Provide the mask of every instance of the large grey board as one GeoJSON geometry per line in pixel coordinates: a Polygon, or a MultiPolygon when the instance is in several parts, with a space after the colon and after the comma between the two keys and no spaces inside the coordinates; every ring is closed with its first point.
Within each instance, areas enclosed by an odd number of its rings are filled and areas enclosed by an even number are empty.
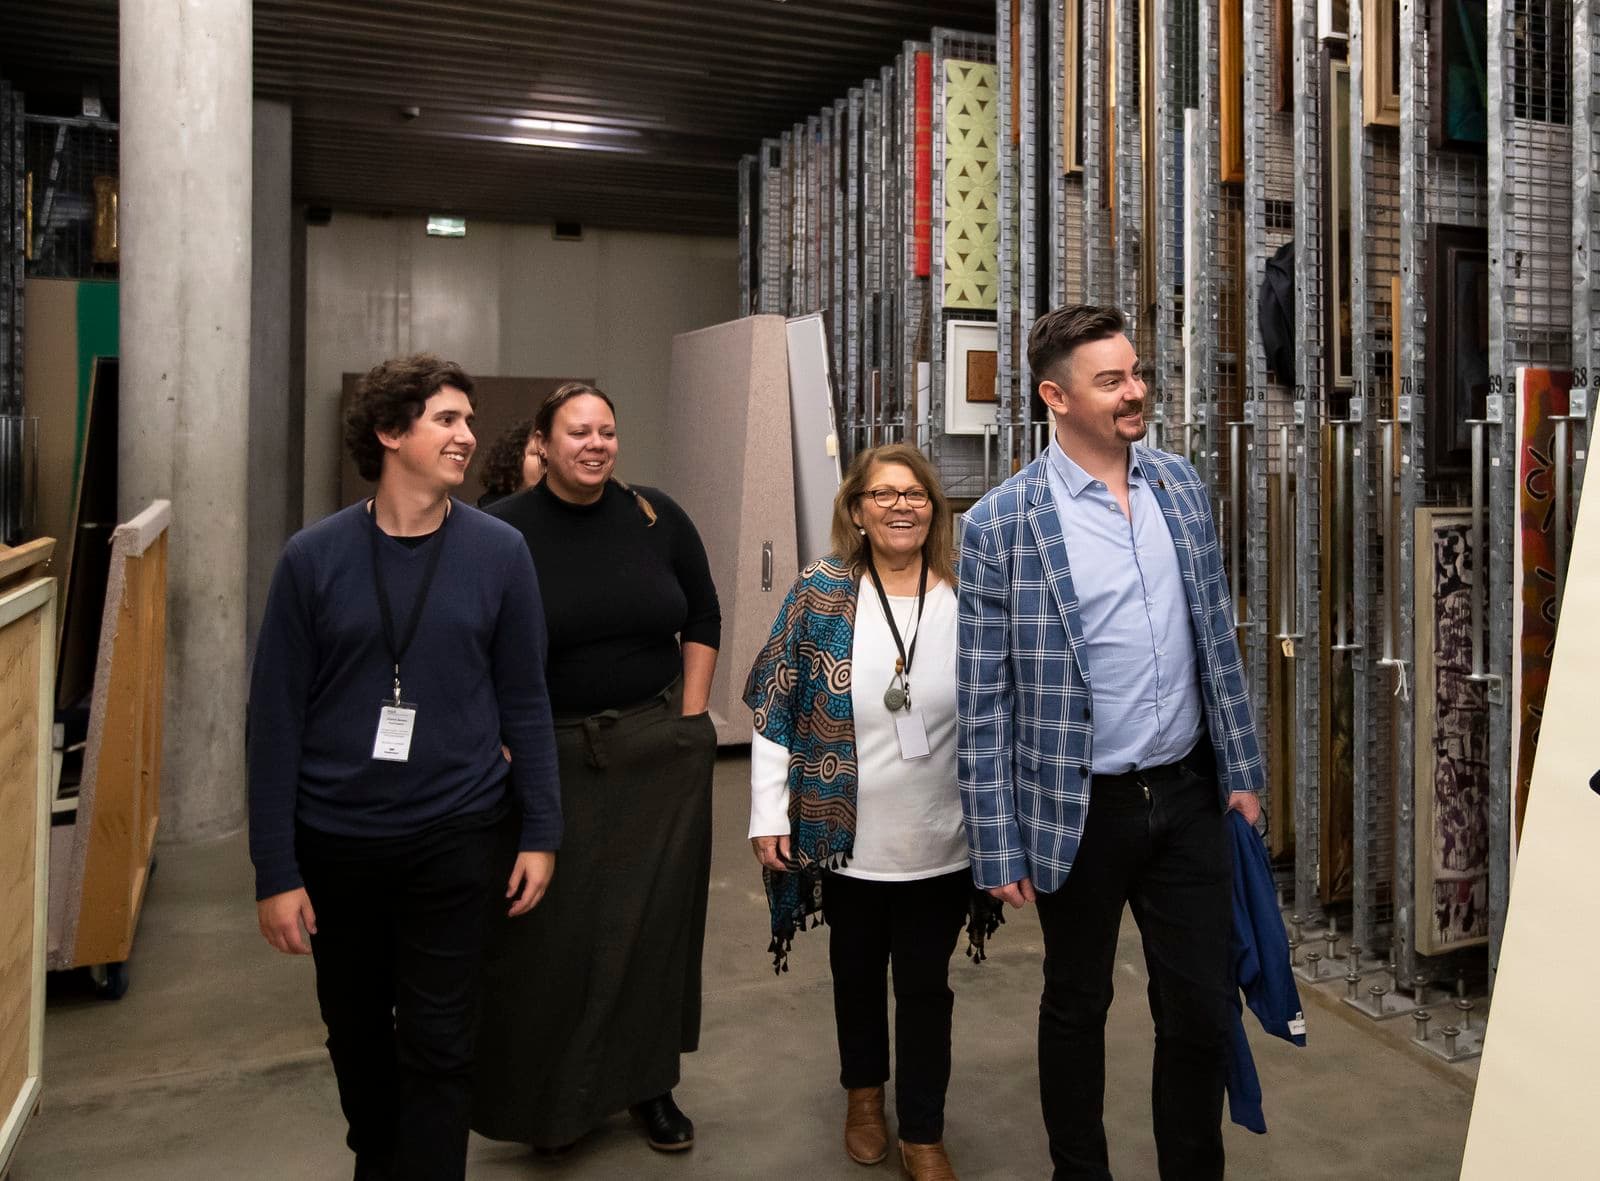
{"type": "Polygon", "coordinates": [[[833,502],[842,479],[829,363],[827,328],[820,313],[788,319],[787,332],[798,554],[801,567],[828,552],[833,502]]]}

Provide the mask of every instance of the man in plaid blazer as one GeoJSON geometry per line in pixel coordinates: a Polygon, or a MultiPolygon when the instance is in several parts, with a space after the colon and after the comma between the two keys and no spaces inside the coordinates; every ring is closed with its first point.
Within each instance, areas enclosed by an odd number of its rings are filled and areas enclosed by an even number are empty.
{"type": "Polygon", "coordinates": [[[975,883],[1015,907],[1036,901],[1046,949],[1038,1044],[1041,1098],[1056,1178],[1110,1178],[1103,1122],[1104,1024],[1112,995],[1112,970],[1123,907],[1130,904],[1143,938],[1156,1036],[1152,1110],[1162,1178],[1221,1178],[1224,1166],[1220,1124],[1230,1021],[1231,850],[1222,820],[1230,807],[1256,821],[1263,770],[1234,627],[1234,616],[1206,488],[1188,462],[1143,445],[1145,385],[1118,309],[1073,305],[1043,315],[1030,332],[1028,364],[1058,429],[1046,453],[986,497],[966,515],[961,546],[959,602],[959,776],[975,883]]]}

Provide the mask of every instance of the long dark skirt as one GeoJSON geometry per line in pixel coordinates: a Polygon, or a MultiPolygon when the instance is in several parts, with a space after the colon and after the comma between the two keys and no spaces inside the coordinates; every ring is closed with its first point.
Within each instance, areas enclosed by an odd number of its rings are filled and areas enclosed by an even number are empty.
{"type": "MultiPolygon", "coordinates": [[[[679,1082],[679,1055],[697,1049],[701,1015],[701,964],[710,869],[711,781],[716,754],[715,728],[707,715],[683,718],[675,701],[664,698],[638,709],[556,724],[565,829],[550,890],[531,914],[509,920],[500,901],[486,954],[482,1017],[476,1055],[472,1128],[487,1137],[553,1147],[572,1142],[617,1111],[670,1090],[679,1082]]],[[[506,863],[514,854],[515,829],[506,830],[506,863]]]]}

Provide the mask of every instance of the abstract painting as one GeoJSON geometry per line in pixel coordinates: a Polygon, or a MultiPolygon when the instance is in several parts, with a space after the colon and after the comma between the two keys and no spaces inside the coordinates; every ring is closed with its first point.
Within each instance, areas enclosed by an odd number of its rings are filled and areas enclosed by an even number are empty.
{"type": "Polygon", "coordinates": [[[942,304],[945,308],[995,309],[998,279],[998,149],[997,71],[994,65],[947,58],[944,63],[944,231],[942,304]]]}
{"type": "Polygon", "coordinates": [[[1416,509],[1415,536],[1416,651],[1415,746],[1415,946],[1422,955],[1435,955],[1486,941],[1488,927],[1489,818],[1488,719],[1486,686],[1472,680],[1471,590],[1472,568],[1470,511],[1463,509],[1416,509]]]}
{"type": "Polygon", "coordinates": [[[1517,369],[1517,544],[1513,553],[1512,639],[1512,783],[1511,830],[1513,851],[1520,839],[1534,766],[1556,636],[1555,528],[1554,479],[1557,465],[1570,465],[1570,455],[1556,455],[1554,416],[1569,412],[1570,372],[1532,368],[1517,369]]]}

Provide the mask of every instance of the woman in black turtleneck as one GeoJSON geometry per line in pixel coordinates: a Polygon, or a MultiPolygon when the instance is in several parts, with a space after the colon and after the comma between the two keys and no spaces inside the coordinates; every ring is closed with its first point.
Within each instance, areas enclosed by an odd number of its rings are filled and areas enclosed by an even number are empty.
{"type": "Polygon", "coordinates": [[[703,545],[682,508],[657,489],[627,487],[612,476],[618,449],[614,403],[593,386],[570,382],[546,399],[535,418],[534,437],[547,465],[543,481],[494,505],[491,512],[522,531],[535,561],[549,634],[547,680],[556,726],[566,835],[551,888],[530,922],[500,923],[487,956],[483,1019],[477,1058],[473,1128],[485,1135],[560,1151],[615,1112],[627,1107],[643,1125],[652,1148],[674,1152],[693,1146],[693,1125],[673,1101],[681,1054],[697,1048],[700,1018],[700,971],[710,859],[710,788],[717,741],[707,708],[720,634],[720,612],[703,545]]]}

